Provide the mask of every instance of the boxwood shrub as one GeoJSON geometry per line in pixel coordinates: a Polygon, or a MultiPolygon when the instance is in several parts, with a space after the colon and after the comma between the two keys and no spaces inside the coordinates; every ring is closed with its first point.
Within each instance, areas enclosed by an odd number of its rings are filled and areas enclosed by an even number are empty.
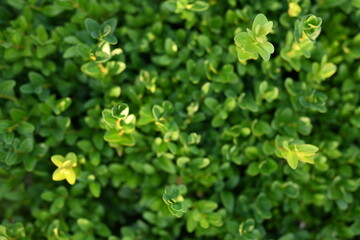
{"type": "Polygon", "coordinates": [[[359,175],[360,165],[359,133],[360,125],[360,33],[360,0],[352,0],[81,0],[1,0],[0,8],[0,240],[44,239],[59,240],[173,240],[210,239],[233,240],[275,239],[282,240],[331,240],[358,239],[360,235],[359,175]]]}

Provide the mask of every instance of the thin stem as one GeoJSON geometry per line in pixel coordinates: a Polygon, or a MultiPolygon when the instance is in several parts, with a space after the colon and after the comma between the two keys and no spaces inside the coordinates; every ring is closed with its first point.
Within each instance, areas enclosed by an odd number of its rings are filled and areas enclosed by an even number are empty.
{"type": "Polygon", "coordinates": [[[8,128],[8,132],[11,132],[19,126],[19,124],[17,123],[13,125],[8,128]]]}
{"type": "Polygon", "coordinates": [[[7,99],[13,101],[18,105],[19,105],[19,100],[15,97],[10,96],[6,95],[0,94],[0,98],[7,99]]]}

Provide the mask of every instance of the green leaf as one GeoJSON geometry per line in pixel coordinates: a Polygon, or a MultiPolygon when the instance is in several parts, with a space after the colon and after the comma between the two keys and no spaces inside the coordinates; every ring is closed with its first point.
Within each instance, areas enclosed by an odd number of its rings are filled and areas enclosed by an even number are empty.
{"type": "Polygon", "coordinates": [[[161,106],[157,105],[154,105],[152,109],[152,113],[154,118],[155,118],[155,120],[159,121],[161,118],[164,112],[164,110],[161,106]]]}
{"type": "Polygon", "coordinates": [[[95,198],[99,198],[101,193],[101,185],[97,182],[92,182],[89,184],[89,188],[91,193],[95,198]]]}
{"type": "Polygon", "coordinates": [[[78,54],[81,54],[79,55],[85,58],[89,58],[91,51],[92,51],[90,47],[85,44],[77,44],[76,46],[76,50],[78,54]]]}
{"type": "Polygon", "coordinates": [[[95,39],[99,39],[100,37],[101,27],[95,20],[88,18],[86,19],[85,20],[85,27],[89,34],[95,39]]]}
{"type": "Polygon", "coordinates": [[[196,168],[201,169],[206,167],[210,164],[210,160],[207,158],[196,158],[191,161],[191,165],[195,167],[196,168]]]}
{"type": "Polygon", "coordinates": [[[166,186],[165,191],[162,197],[164,202],[168,205],[172,205],[172,204],[176,203],[177,199],[180,195],[180,191],[178,186],[173,185],[168,187],[167,188],[166,186]]]}
{"type": "Polygon", "coordinates": [[[182,204],[180,202],[176,202],[176,203],[170,205],[171,209],[176,211],[180,211],[182,208],[182,204]]]}
{"type": "Polygon", "coordinates": [[[76,164],[77,162],[77,157],[75,153],[71,152],[70,152],[66,154],[65,159],[66,160],[70,160],[72,164],[76,164]]]}
{"type": "Polygon", "coordinates": [[[23,121],[22,120],[19,124],[19,125],[17,129],[18,132],[25,135],[26,134],[32,133],[35,129],[34,125],[31,124],[27,122],[23,121]]]}
{"type": "Polygon", "coordinates": [[[112,116],[115,118],[123,119],[127,117],[129,113],[129,106],[127,104],[123,103],[122,104],[114,106],[112,109],[112,116]]]}
{"type": "Polygon", "coordinates": [[[208,229],[210,225],[206,218],[201,218],[199,224],[200,222],[200,226],[205,229],[208,229]]]}
{"type": "Polygon", "coordinates": [[[8,0],[7,3],[11,6],[15,8],[20,10],[21,9],[24,7],[25,3],[25,1],[23,0],[12,0],[14,1],[8,0]]]}
{"type": "Polygon", "coordinates": [[[135,130],[136,120],[136,119],[135,115],[131,114],[129,115],[125,118],[120,121],[121,129],[126,133],[130,133],[134,131],[135,130]]]}
{"type": "Polygon", "coordinates": [[[231,192],[227,191],[222,191],[220,195],[221,200],[226,209],[231,213],[233,212],[234,208],[235,200],[234,196],[231,192]]]}
{"type": "Polygon", "coordinates": [[[56,198],[54,197],[56,197],[54,193],[55,192],[49,191],[44,191],[43,193],[42,191],[41,198],[42,199],[46,201],[51,202],[56,198]]]}
{"type": "Polygon", "coordinates": [[[285,183],[283,187],[285,192],[285,195],[289,197],[290,198],[298,198],[300,194],[300,189],[298,185],[296,183],[292,182],[288,182],[286,183],[285,183]]]}
{"type": "Polygon", "coordinates": [[[299,161],[295,153],[291,152],[288,153],[283,156],[286,158],[286,159],[289,165],[292,169],[296,169],[298,165],[298,161],[299,161]]]}
{"type": "Polygon", "coordinates": [[[193,212],[191,212],[187,215],[186,228],[189,233],[190,233],[194,231],[198,225],[198,221],[195,221],[193,216],[193,212]]]}
{"type": "Polygon", "coordinates": [[[250,218],[243,222],[239,225],[239,231],[240,235],[245,235],[243,234],[249,233],[253,231],[255,227],[255,222],[254,220],[250,218]]]}
{"type": "Polygon", "coordinates": [[[271,54],[274,53],[274,46],[269,42],[265,42],[261,44],[261,46],[264,50],[265,48],[265,51],[271,54]]]}
{"type": "Polygon", "coordinates": [[[272,131],[272,129],[270,125],[266,122],[265,121],[261,121],[255,120],[252,124],[252,131],[255,136],[259,137],[263,135],[271,135],[272,131]]]}
{"type": "Polygon", "coordinates": [[[123,140],[122,137],[123,137],[118,130],[110,130],[105,133],[104,138],[106,141],[119,143],[123,140]]]}
{"type": "Polygon", "coordinates": [[[176,169],[175,165],[172,161],[172,160],[167,157],[164,156],[159,158],[156,161],[156,165],[162,170],[170,174],[174,174],[176,173],[176,169]]]}
{"type": "Polygon", "coordinates": [[[116,18],[112,18],[107,20],[101,25],[105,25],[106,27],[106,25],[110,26],[110,32],[108,33],[109,35],[114,33],[115,30],[117,25],[117,20],[116,18]]]}
{"type": "Polygon", "coordinates": [[[45,16],[50,17],[55,17],[62,13],[65,10],[57,6],[53,5],[49,5],[44,7],[43,6],[42,12],[45,16]]]}
{"type": "Polygon", "coordinates": [[[272,21],[268,21],[270,22],[266,22],[263,26],[262,24],[261,29],[259,33],[260,36],[264,36],[268,34],[272,31],[273,23],[272,21]]]}
{"type": "Polygon", "coordinates": [[[241,109],[253,111],[251,112],[257,112],[259,109],[254,99],[253,98],[250,94],[242,93],[239,97],[238,101],[238,105],[241,109]]]}
{"type": "Polygon", "coordinates": [[[17,83],[13,80],[7,80],[0,82],[0,94],[2,94],[8,96],[14,96],[14,88],[16,84],[17,83]]]}
{"type": "Polygon", "coordinates": [[[86,232],[88,232],[92,230],[93,228],[94,227],[92,222],[87,219],[83,218],[79,218],[78,220],[77,218],[77,224],[81,230],[81,231],[86,232]]]}
{"type": "Polygon", "coordinates": [[[12,119],[12,120],[17,122],[20,121],[25,118],[27,114],[26,113],[24,110],[16,108],[12,108],[10,111],[10,115],[12,119]]]}
{"type": "Polygon", "coordinates": [[[268,21],[265,15],[263,14],[258,14],[255,18],[252,25],[252,31],[258,35],[262,35],[263,34],[259,34],[259,31],[261,27],[267,23],[268,23],[268,21]]]}
{"type": "Polygon", "coordinates": [[[107,61],[106,67],[108,70],[110,75],[118,75],[123,72],[126,68],[126,64],[124,62],[118,61],[109,61],[108,63],[107,61]]]}
{"type": "Polygon", "coordinates": [[[10,166],[10,165],[14,165],[15,164],[17,160],[17,156],[15,152],[11,151],[8,151],[6,154],[5,159],[5,163],[10,166]]]}
{"type": "Polygon", "coordinates": [[[211,110],[215,111],[215,110],[218,106],[219,104],[217,100],[213,98],[209,97],[205,98],[204,102],[205,106],[211,110]]]}
{"type": "Polygon", "coordinates": [[[167,54],[171,55],[175,54],[178,50],[176,43],[171,39],[170,38],[166,38],[165,41],[165,50],[167,54]]]}
{"type": "Polygon", "coordinates": [[[126,146],[131,146],[135,145],[135,140],[132,134],[121,134],[119,131],[115,130],[110,130],[105,133],[104,138],[107,141],[111,143],[115,143],[120,144],[126,146]]]}
{"type": "Polygon", "coordinates": [[[87,140],[81,140],[77,142],[77,146],[85,153],[89,153],[93,148],[91,142],[87,140]]]}
{"type": "Polygon", "coordinates": [[[249,34],[245,32],[241,32],[236,35],[235,35],[234,39],[235,43],[237,46],[238,47],[243,47],[246,43],[247,42],[252,40],[249,35],[249,34]]]}
{"type": "Polygon", "coordinates": [[[104,37],[103,40],[107,42],[112,45],[118,44],[117,43],[118,41],[116,37],[112,35],[108,35],[104,37]]]}
{"type": "Polygon", "coordinates": [[[104,121],[108,126],[113,128],[116,127],[117,123],[117,119],[115,117],[114,119],[113,111],[109,109],[104,109],[102,112],[102,117],[104,121]]]}
{"type": "Polygon", "coordinates": [[[255,176],[258,175],[260,170],[259,169],[259,164],[256,162],[252,162],[248,167],[246,171],[247,174],[251,176],[255,176]]]}
{"type": "Polygon", "coordinates": [[[14,139],[15,135],[12,131],[11,133],[6,133],[3,135],[3,139],[5,143],[6,144],[10,145],[10,143],[11,145],[14,139]]]}
{"type": "Polygon", "coordinates": [[[319,150],[319,148],[313,145],[309,144],[296,144],[295,146],[294,144],[294,149],[299,152],[304,152],[304,154],[308,154],[312,155],[313,154],[319,150]]]}
{"type": "Polygon", "coordinates": [[[32,138],[27,138],[23,140],[20,145],[18,149],[21,152],[31,152],[33,150],[34,142],[32,138]]]}
{"type": "Polygon", "coordinates": [[[207,2],[201,1],[197,1],[192,4],[190,4],[186,5],[186,8],[192,11],[196,12],[200,12],[205,11],[209,8],[209,4],[207,2]]]}
{"type": "Polygon", "coordinates": [[[337,69],[336,65],[332,63],[328,63],[324,64],[321,68],[321,78],[324,79],[331,77],[336,71],[337,69]]]}
{"type": "Polygon", "coordinates": [[[94,152],[96,153],[92,153],[92,155],[90,157],[90,161],[92,165],[97,166],[99,165],[101,161],[101,157],[100,152],[94,152]]]}
{"type": "Polygon", "coordinates": [[[36,72],[30,72],[28,75],[30,80],[32,84],[36,86],[39,85],[43,84],[46,81],[44,77],[40,74],[36,72]]]}
{"type": "Polygon", "coordinates": [[[83,64],[81,67],[81,69],[84,73],[89,75],[92,76],[96,77],[98,75],[102,74],[102,72],[100,68],[96,62],[90,62],[83,64]]]}
{"type": "Polygon", "coordinates": [[[71,1],[67,0],[55,0],[54,2],[56,6],[64,8],[69,10],[73,9],[73,5],[71,1]]]}
{"type": "Polygon", "coordinates": [[[151,107],[149,105],[145,105],[141,107],[139,113],[140,117],[138,123],[139,126],[145,125],[150,123],[154,121],[155,121],[151,107]]]}
{"type": "Polygon", "coordinates": [[[28,157],[24,158],[24,166],[26,171],[32,172],[35,168],[38,161],[38,157],[32,156],[26,156],[28,157]]]}
{"type": "Polygon", "coordinates": [[[34,87],[29,83],[27,84],[25,84],[20,87],[20,91],[23,93],[28,94],[30,94],[34,92],[34,87]]]}
{"type": "Polygon", "coordinates": [[[50,213],[55,214],[60,212],[64,207],[64,202],[65,204],[64,198],[57,198],[52,204],[50,208],[50,213]]]}
{"type": "Polygon", "coordinates": [[[267,176],[273,173],[278,169],[278,165],[277,162],[271,159],[266,159],[266,160],[261,162],[259,165],[260,173],[266,176],[267,176]]]}
{"type": "Polygon", "coordinates": [[[174,143],[170,142],[166,142],[166,144],[168,148],[172,154],[176,154],[177,152],[177,145],[174,143]]]}
{"type": "Polygon", "coordinates": [[[107,53],[102,51],[95,51],[94,55],[95,57],[95,62],[98,63],[102,63],[106,62],[111,58],[110,54],[107,53]]]}
{"type": "Polygon", "coordinates": [[[58,115],[66,110],[70,106],[72,102],[71,98],[70,98],[66,97],[68,98],[59,99],[56,104],[54,108],[53,109],[54,113],[58,115]]]}
{"type": "Polygon", "coordinates": [[[208,213],[212,212],[216,209],[218,208],[218,204],[216,202],[208,200],[201,200],[196,203],[196,206],[199,210],[200,211],[204,213],[208,213]]]}
{"type": "Polygon", "coordinates": [[[106,24],[102,24],[102,27],[101,36],[105,37],[106,36],[110,34],[111,30],[111,26],[106,24]]]}
{"type": "Polygon", "coordinates": [[[259,46],[256,46],[257,53],[259,53],[259,55],[264,59],[262,60],[268,61],[270,58],[270,53],[264,49],[262,45],[257,45],[259,46]]]}

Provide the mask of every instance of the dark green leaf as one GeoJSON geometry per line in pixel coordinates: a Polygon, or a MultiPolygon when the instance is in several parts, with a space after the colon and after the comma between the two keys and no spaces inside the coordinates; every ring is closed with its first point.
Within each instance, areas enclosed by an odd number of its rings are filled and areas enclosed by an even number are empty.
{"type": "Polygon", "coordinates": [[[101,27],[95,20],[88,18],[86,19],[85,20],[85,25],[86,29],[91,36],[96,39],[100,38],[101,27]]]}

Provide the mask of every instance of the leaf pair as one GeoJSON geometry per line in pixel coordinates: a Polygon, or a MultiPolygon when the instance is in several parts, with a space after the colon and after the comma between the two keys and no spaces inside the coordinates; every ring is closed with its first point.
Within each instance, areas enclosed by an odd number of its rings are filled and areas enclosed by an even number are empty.
{"type": "Polygon", "coordinates": [[[133,146],[135,142],[134,134],[136,122],[136,118],[134,114],[129,114],[129,108],[127,104],[123,103],[113,107],[112,109],[104,109],[102,113],[103,119],[107,126],[107,130],[104,136],[105,140],[116,145],[133,146]]]}
{"type": "Polygon", "coordinates": [[[315,42],[316,38],[320,35],[321,29],[322,19],[319,17],[314,16],[316,15],[309,14],[311,15],[304,16],[301,20],[297,20],[295,23],[294,35],[297,42],[301,42],[301,38],[305,35],[310,41],[315,42]]]}
{"type": "Polygon", "coordinates": [[[65,179],[66,179],[68,183],[72,185],[75,183],[76,179],[76,174],[74,169],[77,165],[77,157],[74,152],[70,152],[64,157],[60,155],[55,155],[51,157],[51,161],[58,167],[54,172],[52,178],[55,181],[61,181],[65,179]]]}
{"type": "Polygon", "coordinates": [[[301,18],[301,20],[297,20],[295,23],[294,33],[295,43],[294,43],[297,49],[298,46],[305,57],[309,58],[311,54],[312,53],[310,53],[314,46],[316,39],[319,35],[321,31],[321,29],[322,19],[319,17],[315,17],[317,16],[311,14],[301,18]]]}
{"type": "Polygon", "coordinates": [[[166,187],[165,192],[163,195],[163,200],[168,207],[168,209],[172,215],[176,216],[177,217],[181,217],[186,211],[187,213],[188,203],[183,201],[183,197],[180,194],[180,189],[178,186],[172,185],[173,186],[166,187]]]}
{"type": "Polygon", "coordinates": [[[113,45],[117,43],[117,39],[116,38],[113,34],[114,30],[116,29],[117,21],[115,18],[110,19],[106,21],[102,24],[101,25],[96,21],[92,19],[88,18],[85,21],[85,25],[86,29],[91,36],[92,38],[105,41],[113,45]]]}
{"type": "Polygon", "coordinates": [[[312,64],[312,70],[309,74],[309,79],[312,79],[314,82],[319,83],[330,77],[336,72],[337,68],[337,66],[333,63],[327,61],[327,57],[328,56],[324,55],[320,63],[318,63],[316,62],[312,64]]]}
{"type": "MultiPolygon", "coordinates": [[[[175,0],[177,1],[173,2],[175,6],[175,13],[182,13],[186,10],[188,10],[194,12],[201,12],[206,11],[209,7],[209,3],[205,2],[206,1],[192,0],[175,0]]],[[[171,2],[170,3],[171,5],[171,2]]]]}
{"type": "Polygon", "coordinates": [[[286,159],[289,165],[292,169],[296,169],[299,161],[306,163],[310,163],[313,164],[316,153],[319,149],[319,148],[313,145],[309,144],[304,144],[299,141],[290,141],[290,140],[279,137],[277,137],[276,141],[276,145],[277,149],[276,152],[279,157],[286,159]]]}
{"type": "Polygon", "coordinates": [[[266,62],[270,59],[270,55],[274,52],[274,47],[271,43],[267,41],[267,36],[271,31],[273,26],[273,22],[267,20],[266,16],[262,14],[258,14],[254,20],[251,30],[247,28],[247,32],[241,32],[236,35],[234,39],[236,44],[237,48],[236,48],[239,60],[257,59],[259,54],[266,62]]]}

